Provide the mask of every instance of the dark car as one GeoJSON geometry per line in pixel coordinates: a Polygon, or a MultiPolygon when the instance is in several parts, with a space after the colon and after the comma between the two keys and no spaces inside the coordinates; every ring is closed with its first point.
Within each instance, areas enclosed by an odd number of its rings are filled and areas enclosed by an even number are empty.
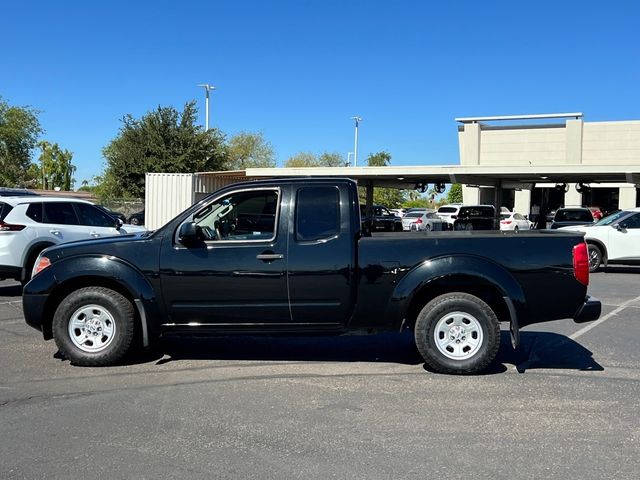
{"type": "Polygon", "coordinates": [[[495,207],[488,205],[480,205],[476,206],[461,206],[454,222],[454,230],[497,230],[498,226],[496,216],[495,207]]]}
{"type": "MultiPolygon", "coordinates": [[[[392,213],[390,210],[383,206],[379,205],[373,205],[374,217],[371,227],[374,232],[379,230],[386,231],[403,231],[402,218],[392,213]]],[[[366,210],[363,204],[360,208],[362,221],[367,222],[369,220],[366,215],[366,210]]]]}
{"type": "Polygon", "coordinates": [[[128,223],[132,225],[144,225],[145,223],[145,210],[132,214],[129,218],[128,223]]]}
{"type": "Polygon", "coordinates": [[[561,208],[557,210],[550,228],[553,229],[570,226],[585,225],[590,225],[594,223],[594,219],[591,211],[589,208],[575,207],[570,208],[561,208]]]}
{"type": "Polygon", "coordinates": [[[128,222],[127,221],[126,216],[123,214],[119,212],[114,211],[108,208],[101,205],[94,205],[102,211],[115,218],[121,220],[123,224],[128,222]]]}
{"type": "Polygon", "coordinates": [[[0,196],[37,196],[38,194],[33,192],[26,189],[16,188],[0,187],[0,196]]]}

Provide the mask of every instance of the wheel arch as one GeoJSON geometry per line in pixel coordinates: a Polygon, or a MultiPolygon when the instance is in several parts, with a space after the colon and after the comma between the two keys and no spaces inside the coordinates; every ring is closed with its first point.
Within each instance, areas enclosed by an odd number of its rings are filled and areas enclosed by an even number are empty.
{"type": "Polygon", "coordinates": [[[606,266],[606,265],[608,261],[608,252],[604,242],[598,239],[592,238],[586,238],[585,241],[587,245],[592,244],[598,247],[600,250],[602,254],[602,264],[606,266]]]}
{"type": "Polygon", "coordinates": [[[21,264],[23,271],[21,275],[22,279],[26,278],[27,273],[26,269],[30,266],[28,264],[31,259],[38,254],[48,247],[57,245],[53,242],[45,240],[38,240],[25,249],[25,253],[23,256],[21,264]]]}
{"type": "Polygon", "coordinates": [[[458,292],[471,294],[481,299],[491,307],[501,322],[512,321],[512,327],[517,328],[515,314],[527,302],[523,290],[511,273],[494,262],[480,257],[461,255],[444,257],[430,260],[415,268],[400,281],[394,292],[393,299],[400,310],[399,317],[403,319],[403,325],[413,329],[419,312],[428,302],[445,293],[458,292]],[[512,309],[505,297],[512,303],[512,309]]]}
{"type": "MultiPolygon", "coordinates": [[[[55,263],[51,267],[57,283],[50,290],[44,306],[42,322],[42,331],[45,339],[52,339],[52,321],[56,310],[64,298],[73,291],[83,287],[92,286],[108,288],[119,293],[129,300],[134,307],[137,322],[145,321],[150,318],[158,318],[158,302],[154,289],[141,272],[122,260],[109,257],[95,257],[71,258],[55,263]],[[73,261],[71,268],[68,262],[73,261]]],[[[142,329],[146,332],[150,331],[155,334],[155,329],[148,325],[144,325],[142,329]]]]}

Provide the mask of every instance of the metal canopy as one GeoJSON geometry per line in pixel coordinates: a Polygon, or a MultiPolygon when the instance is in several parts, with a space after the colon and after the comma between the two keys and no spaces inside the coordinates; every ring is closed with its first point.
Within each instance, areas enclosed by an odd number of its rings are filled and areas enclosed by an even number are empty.
{"type": "MultiPolygon", "coordinates": [[[[298,168],[249,168],[244,172],[247,179],[314,176],[333,177],[347,177],[365,183],[372,182],[374,186],[408,189],[413,189],[417,183],[425,184],[444,183],[460,183],[471,186],[493,187],[500,184],[503,188],[531,189],[536,183],[627,183],[640,185],[640,166],[565,165],[557,166],[512,166],[514,167],[446,165],[442,166],[368,167],[342,167],[330,168],[326,167],[298,168]]],[[[224,176],[226,172],[212,172],[212,174],[224,176]]]]}

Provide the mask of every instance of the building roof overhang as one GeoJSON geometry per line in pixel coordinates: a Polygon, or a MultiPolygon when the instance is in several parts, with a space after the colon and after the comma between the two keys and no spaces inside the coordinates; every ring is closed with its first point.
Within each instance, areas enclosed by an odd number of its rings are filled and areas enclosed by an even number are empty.
{"type": "Polygon", "coordinates": [[[362,183],[371,182],[374,186],[409,189],[415,188],[416,184],[459,183],[471,186],[493,187],[499,185],[505,188],[529,188],[538,183],[624,183],[640,185],[640,166],[565,165],[553,166],[477,166],[439,165],[433,166],[346,167],[271,168],[249,168],[244,171],[220,172],[204,172],[197,175],[213,175],[221,177],[230,177],[252,179],[286,177],[348,177],[362,183]]]}

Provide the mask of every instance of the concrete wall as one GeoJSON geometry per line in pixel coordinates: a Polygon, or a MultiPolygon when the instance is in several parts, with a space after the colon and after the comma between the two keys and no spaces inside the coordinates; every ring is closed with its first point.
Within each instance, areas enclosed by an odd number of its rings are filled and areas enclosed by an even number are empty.
{"type": "MultiPolygon", "coordinates": [[[[553,125],[516,125],[506,126],[484,125],[480,123],[464,123],[458,131],[461,166],[494,166],[559,165],[640,165],[640,121],[596,122],[585,122],[581,119],[569,119],[564,122],[553,125]]],[[[619,208],[633,208],[638,201],[635,186],[631,184],[619,185],[619,208]]],[[[516,192],[514,210],[523,214],[529,213],[530,205],[530,193],[516,192]]],[[[479,203],[482,194],[478,188],[463,186],[463,202],[470,204],[479,203]]],[[[565,195],[565,205],[581,205],[582,197],[575,189],[575,184],[571,184],[569,190],[565,195]]],[[[591,185],[595,188],[601,185],[591,185]]]]}

